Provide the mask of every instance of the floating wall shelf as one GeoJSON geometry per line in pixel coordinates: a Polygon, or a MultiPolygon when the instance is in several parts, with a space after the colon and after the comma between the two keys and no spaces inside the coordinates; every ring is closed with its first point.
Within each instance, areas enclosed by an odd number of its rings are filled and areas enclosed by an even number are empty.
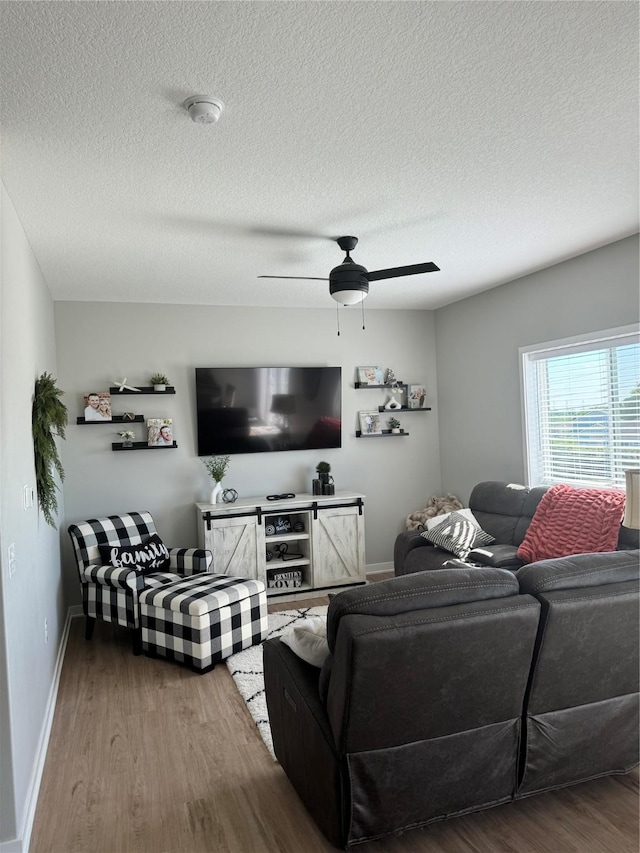
{"type": "Polygon", "coordinates": [[[101,421],[95,420],[91,420],[87,421],[84,417],[77,417],[77,425],[93,425],[100,424],[102,425],[112,423],[132,423],[137,422],[139,423],[144,421],[144,415],[135,415],[134,418],[124,418],[124,416],[119,415],[115,416],[112,416],[111,420],[105,420],[101,421]]]}
{"type": "Polygon", "coordinates": [[[140,386],[138,391],[133,391],[126,389],[120,390],[119,386],[114,386],[109,389],[110,393],[112,396],[112,401],[119,396],[130,395],[150,394],[159,395],[171,395],[175,394],[175,386],[167,386],[164,391],[156,391],[153,386],[140,386]]]}
{"type": "Polygon", "coordinates": [[[165,450],[177,448],[177,443],[175,442],[171,445],[161,445],[157,446],[148,444],[147,442],[133,442],[131,446],[125,446],[124,443],[112,443],[112,451],[148,450],[165,450]]]}
{"type": "Polygon", "coordinates": [[[364,437],[368,438],[381,437],[392,437],[396,438],[410,435],[402,429],[399,433],[393,433],[389,430],[383,430],[382,433],[374,433],[370,434],[364,433],[360,430],[356,430],[356,437],[364,437]]]}
{"type": "Polygon", "coordinates": [[[388,412],[390,413],[402,411],[403,412],[421,412],[432,411],[431,407],[415,408],[408,407],[403,405],[399,408],[390,409],[386,409],[385,406],[378,406],[378,412],[388,412]]]}

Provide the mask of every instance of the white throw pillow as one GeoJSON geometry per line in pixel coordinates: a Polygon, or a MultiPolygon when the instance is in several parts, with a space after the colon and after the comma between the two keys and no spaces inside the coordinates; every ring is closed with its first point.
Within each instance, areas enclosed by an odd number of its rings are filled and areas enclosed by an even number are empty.
{"type": "Polygon", "coordinates": [[[293,628],[281,635],[281,641],[286,645],[300,658],[313,666],[321,668],[329,653],[329,649],[326,636],[326,622],[323,618],[312,617],[300,621],[293,628]]]}

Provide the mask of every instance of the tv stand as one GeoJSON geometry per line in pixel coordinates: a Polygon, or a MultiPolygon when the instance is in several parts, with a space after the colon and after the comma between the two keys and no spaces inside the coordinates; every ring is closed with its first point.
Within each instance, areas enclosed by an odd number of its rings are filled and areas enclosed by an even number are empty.
{"type": "Polygon", "coordinates": [[[366,583],[364,537],[364,496],[358,493],[339,492],[330,496],[301,494],[291,499],[268,501],[266,497],[242,498],[231,504],[197,503],[199,545],[213,553],[212,572],[263,580],[270,598],[285,597],[292,599],[306,597],[315,592],[323,592],[366,583]],[[271,559],[267,559],[267,550],[272,554],[271,559]],[[278,586],[273,585],[279,575],[278,586]]]}

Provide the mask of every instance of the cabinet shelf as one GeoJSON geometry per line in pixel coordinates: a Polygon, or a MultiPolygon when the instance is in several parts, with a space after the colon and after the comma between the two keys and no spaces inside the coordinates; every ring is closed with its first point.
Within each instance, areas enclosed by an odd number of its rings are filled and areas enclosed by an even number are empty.
{"type": "Polygon", "coordinates": [[[399,433],[393,433],[389,430],[383,430],[382,433],[363,434],[361,430],[356,430],[356,437],[364,437],[368,438],[383,437],[392,437],[397,438],[410,435],[402,429],[399,433]]]}
{"type": "Polygon", "coordinates": [[[292,568],[296,567],[307,566],[311,564],[310,558],[303,558],[305,557],[285,560],[275,557],[266,563],[266,570],[267,574],[271,571],[277,568],[278,571],[282,571],[285,568],[292,568]]]}
{"type": "Polygon", "coordinates": [[[174,386],[167,386],[164,391],[156,391],[153,386],[140,386],[138,391],[133,391],[126,388],[121,390],[119,386],[114,386],[109,388],[110,394],[114,397],[129,395],[138,395],[143,394],[147,395],[151,394],[156,395],[172,395],[176,393],[174,386]]]}
{"type": "Polygon", "coordinates": [[[292,533],[280,534],[266,535],[265,538],[267,542],[285,542],[301,540],[308,540],[310,537],[308,533],[302,532],[300,533],[292,533]]]}
{"type": "Polygon", "coordinates": [[[308,583],[304,582],[298,587],[267,587],[266,592],[267,598],[279,596],[290,596],[293,594],[298,594],[307,591],[313,591],[314,587],[308,583]]]}
{"type": "Polygon", "coordinates": [[[160,445],[158,446],[150,445],[146,442],[133,442],[131,446],[124,446],[124,444],[120,442],[112,443],[112,451],[150,450],[163,450],[176,449],[178,444],[174,441],[172,445],[160,445]]]}
{"type": "Polygon", "coordinates": [[[129,418],[125,419],[123,415],[112,416],[111,420],[104,420],[100,421],[96,420],[87,420],[83,417],[78,417],[76,421],[77,425],[88,425],[122,423],[133,423],[135,422],[140,423],[144,421],[144,415],[135,415],[133,419],[129,418]]]}

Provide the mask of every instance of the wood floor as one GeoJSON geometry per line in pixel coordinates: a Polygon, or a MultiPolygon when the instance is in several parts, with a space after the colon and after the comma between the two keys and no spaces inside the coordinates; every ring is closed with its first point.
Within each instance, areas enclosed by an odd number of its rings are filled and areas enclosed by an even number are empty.
{"type": "MultiPolygon", "coordinates": [[[[309,817],[279,765],[271,759],[224,664],[203,677],[164,661],[132,656],[129,632],[98,622],[92,642],[83,640],[83,619],[73,619],[30,846],[30,853],[322,853],[334,850],[309,817]]],[[[360,847],[366,853],[638,853],[638,773],[611,777],[538,796],[360,847]]],[[[295,607],[327,603],[325,598],[290,604],[295,607]]],[[[269,609],[285,609],[282,603],[269,609]]]]}

